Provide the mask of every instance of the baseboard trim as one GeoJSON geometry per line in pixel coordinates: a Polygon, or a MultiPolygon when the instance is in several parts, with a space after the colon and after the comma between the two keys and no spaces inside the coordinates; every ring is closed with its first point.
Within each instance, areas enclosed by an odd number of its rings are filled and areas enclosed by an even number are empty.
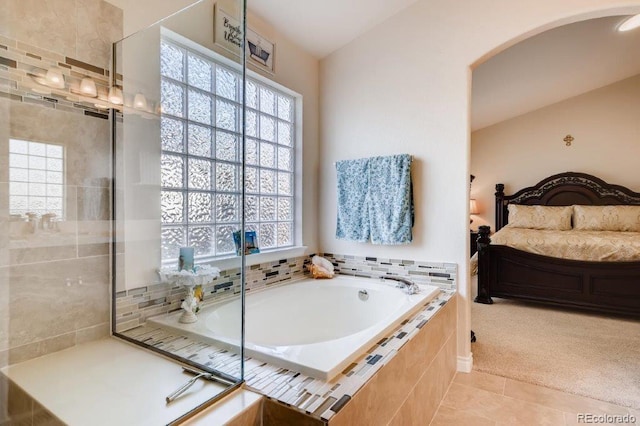
{"type": "Polygon", "coordinates": [[[471,354],[467,357],[458,356],[457,359],[457,371],[460,372],[469,373],[472,371],[473,361],[473,354],[471,354]]]}

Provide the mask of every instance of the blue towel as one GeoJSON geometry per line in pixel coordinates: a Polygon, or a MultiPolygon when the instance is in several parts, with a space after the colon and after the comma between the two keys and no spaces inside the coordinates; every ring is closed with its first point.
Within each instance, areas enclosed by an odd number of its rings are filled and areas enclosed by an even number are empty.
{"type": "Polygon", "coordinates": [[[340,161],[336,163],[337,178],[337,217],[336,238],[360,242],[368,242],[370,238],[369,221],[368,181],[369,159],[359,159],[357,160],[350,160],[340,161]]]}
{"type": "Polygon", "coordinates": [[[411,174],[411,156],[406,154],[371,158],[369,165],[369,212],[371,239],[373,244],[382,244],[386,245],[405,244],[412,242],[413,210],[413,204],[411,174]]]}

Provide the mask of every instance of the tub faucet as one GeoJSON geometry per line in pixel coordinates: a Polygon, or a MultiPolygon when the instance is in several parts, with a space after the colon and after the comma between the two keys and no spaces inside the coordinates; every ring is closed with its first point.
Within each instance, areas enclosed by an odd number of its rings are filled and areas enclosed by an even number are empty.
{"type": "Polygon", "coordinates": [[[402,277],[385,275],[387,276],[381,276],[381,280],[390,280],[395,281],[399,283],[398,288],[405,288],[407,294],[411,295],[415,294],[419,292],[419,286],[410,280],[402,277]]]}

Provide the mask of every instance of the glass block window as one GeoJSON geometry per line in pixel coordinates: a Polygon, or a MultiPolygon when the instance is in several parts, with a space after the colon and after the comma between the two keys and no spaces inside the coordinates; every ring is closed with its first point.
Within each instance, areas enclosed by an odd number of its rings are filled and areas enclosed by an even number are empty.
{"type": "Polygon", "coordinates": [[[240,229],[242,216],[241,195],[243,181],[246,193],[245,210],[246,231],[256,231],[260,250],[288,247],[294,245],[294,127],[294,98],[261,81],[249,78],[247,82],[246,135],[246,177],[242,177],[242,97],[243,83],[241,73],[216,60],[192,51],[167,40],[161,42],[161,139],[162,147],[161,170],[162,260],[176,260],[180,246],[194,246],[196,256],[223,256],[236,253],[232,233],[240,229]]]}
{"type": "Polygon", "coordinates": [[[25,216],[28,212],[41,216],[45,214],[55,214],[55,218],[64,219],[64,150],[62,146],[14,139],[10,139],[9,148],[9,206],[10,214],[25,216]]]}

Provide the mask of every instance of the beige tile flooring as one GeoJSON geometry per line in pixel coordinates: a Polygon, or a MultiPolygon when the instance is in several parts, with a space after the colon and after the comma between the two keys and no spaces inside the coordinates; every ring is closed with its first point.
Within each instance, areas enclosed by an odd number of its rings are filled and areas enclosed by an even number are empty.
{"type": "MultiPolygon", "coordinates": [[[[616,423],[640,426],[640,412],[601,401],[493,375],[474,371],[469,374],[457,373],[451,385],[431,423],[432,426],[460,426],[545,425],[556,426],[590,424],[585,422],[578,422],[577,413],[620,415],[630,414],[636,417],[636,423],[616,423]]],[[[600,422],[596,424],[609,424],[600,422]]]]}

